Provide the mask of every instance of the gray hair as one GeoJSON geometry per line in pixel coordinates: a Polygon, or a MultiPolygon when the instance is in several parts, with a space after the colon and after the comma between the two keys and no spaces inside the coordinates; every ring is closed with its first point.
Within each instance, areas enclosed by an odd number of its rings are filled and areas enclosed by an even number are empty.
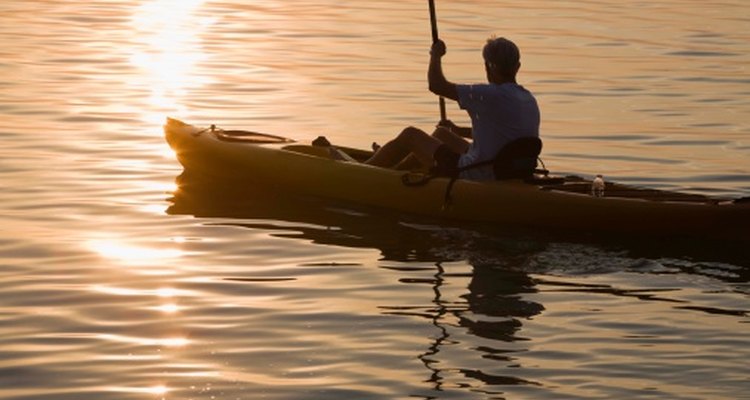
{"type": "Polygon", "coordinates": [[[482,53],[485,61],[491,69],[504,73],[515,73],[520,63],[520,52],[517,46],[511,41],[503,37],[493,37],[487,40],[482,53]]]}

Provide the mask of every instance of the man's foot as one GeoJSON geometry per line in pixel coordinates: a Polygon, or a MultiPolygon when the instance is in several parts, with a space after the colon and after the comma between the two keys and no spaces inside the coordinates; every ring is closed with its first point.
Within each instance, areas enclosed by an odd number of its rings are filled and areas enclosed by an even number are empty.
{"type": "Polygon", "coordinates": [[[343,151],[333,146],[329,146],[329,153],[332,159],[340,161],[351,162],[358,162],[355,159],[343,151]]]}
{"type": "Polygon", "coordinates": [[[312,145],[318,147],[327,147],[331,146],[331,144],[326,137],[322,136],[318,136],[315,140],[312,141],[312,145]]]}

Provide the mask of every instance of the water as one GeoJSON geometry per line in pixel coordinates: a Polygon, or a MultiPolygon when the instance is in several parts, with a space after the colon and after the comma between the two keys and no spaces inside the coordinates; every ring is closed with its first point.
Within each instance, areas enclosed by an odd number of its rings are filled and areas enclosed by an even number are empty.
{"type": "MultiPolygon", "coordinates": [[[[160,126],[168,114],[196,123],[255,129],[309,140],[323,133],[336,143],[361,147],[386,140],[406,124],[428,129],[437,119],[437,100],[426,91],[425,74],[429,36],[427,5],[421,2],[243,1],[5,1],[0,4],[0,205],[0,399],[409,399],[602,399],[609,398],[748,399],[750,260],[743,254],[726,257],[720,248],[698,246],[690,251],[664,243],[593,244],[542,235],[457,227],[372,210],[245,188],[237,194],[201,187],[175,191],[181,169],[163,140],[160,126]]],[[[740,0],[711,3],[682,0],[651,2],[477,2],[437,2],[441,36],[448,43],[445,72],[454,81],[482,81],[480,45],[493,32],[513,38],[522,48],[521,82],[537,94],[543,113],[544,157],[548,168],[647,186],[734,197],[750,196],[750,72],[750,8],[740,0]]],[[[448,115],[460,124],[468,120],[453,105],[448,115]]]]}

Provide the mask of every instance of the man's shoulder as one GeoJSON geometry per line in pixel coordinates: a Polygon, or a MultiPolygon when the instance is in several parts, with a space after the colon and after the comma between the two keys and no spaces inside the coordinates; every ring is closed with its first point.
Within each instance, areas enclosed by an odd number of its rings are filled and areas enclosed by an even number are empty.
{"type": "Polygon", "coordinates": [[[491,83],[475,83],[473,84],[461,84],[456,86],[459,97],[475,100],[486,100],[488,95],[491,98],[500,95],[508,90],[507,88],[502,88],[503,85],[499,85],[491,83]]]}
{"type": "Polygon", "coordinates": [[[461,108],[466,109],[470,107],[488,107],[495,108],[510,104],[527,103],[535,103],[535,97],[531,92],[522,86],[515,83],[505,83],[501,84],[489,83],[478,83],[476,84],[467,84],[457,85],[457,91],[461,108]]]}
{"type": "Polygon", "coordinates": [[[484,83],[464,84],[456,85],[462,91],[478,93],[480,92],[491,93],[526,93],[531,94],[531,92],[523,86],[516,83],[508,82],[500,84],[492,83],[484,83]]]}

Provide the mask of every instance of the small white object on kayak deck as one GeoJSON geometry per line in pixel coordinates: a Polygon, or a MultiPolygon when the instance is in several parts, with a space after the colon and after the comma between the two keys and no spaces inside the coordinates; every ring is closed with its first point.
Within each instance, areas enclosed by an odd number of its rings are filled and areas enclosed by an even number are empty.
{"type": "Polygon", "coordinates": [[[591,194],[596,197],[603,197],[604,195],[605,186],[605,182],[602,175],[600,174],[595,177],[595,178],[592,183],[591,194]]]}

